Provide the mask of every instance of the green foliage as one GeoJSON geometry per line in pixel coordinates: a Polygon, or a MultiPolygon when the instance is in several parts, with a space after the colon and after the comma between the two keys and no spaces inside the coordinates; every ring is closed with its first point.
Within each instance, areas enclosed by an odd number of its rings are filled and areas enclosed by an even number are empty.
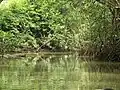
{"type": "Polygon", "coordinates": [[[3,54],[13,50],[14,48],[15,50],[16,45],[17,47],[18,41],[12,33],[8,32],[6,32],[0,31],[0,45],[1,49],[0,47],[0,52],[3,56],[3,54]]]}
{"type": "MultiPolygon", "coordinates": [[[[119,38],[119,32],[113,31],[113,27],[112,23],[113,15],[108,7],[105,7],[104,4],[103,4],[89,0],[21,0],[16,1],[14,0],[10,0],[7,4],[3,5],[0,6],[0,28],[2,31],[2,33],[6,33],[4,34],[10,33],[10,35],[14,36],[14,41],[18,43],[18,44],[12,43],[16,45],[16,47],[20,47],[22,48],[27,47],[34,48],[38,50],[42,48],[44,49],[57,50],[57,51],[62,50],[79,50],[84,51],[84,54],[90,54],[90,53],[94,54],[100,52],[106,52],[111,50],[114,46],[118,48],[119,44],[115,45],[116,41],[111,47],[111,45],[115,40],[119,38]]],[[[6,34],[2,39],[6,37],[8,37],[6,34]]],[[[108,53],[104,54],[107,55],[108,53]]]]}
{"type": "Polygon", "coordinates": [[[76,14],[77,10],[74,10],[74,8],[72,4],[72,1],[68,0],[63,1],[65,0],[60,1],[56,0],[55,1],[45,0],[37,0],[35,1],[29,1],[20,7],[17,3],[13,3],[7,7],[9,7],[10,8],[1,9],[1,13],[0,20],[1,29],[6,32],[12,31],[16,31],[20,33],[26,34],[36,39],[38,44],[42,47],[43,46],[48,47],[52,49],[60,48],[64,49],[73,48],[74,45],[76,45],[75,42],[77,41],[73,40],[76,37],[74,29],[72,29],[76,22],[77,18],[73,16],[76,14]]]}
{"type": "Polygon", "coordinates": [[[87,12],[88,17],[89,19],[88,18],[89,23],[90,39],[92,42],[94,46],[95,47],[99,49],[101,49],[101,46],[108,42],[109,38],[110,39],[112,32],[112,27],[111,29],[112,25],[111,26],[112,21],[111,23],[112,19],[111,21],[112,16],[109,10],[109,8],[101,6],[99,3],[90,3],[90,5],[85,9],[87,12]]]}

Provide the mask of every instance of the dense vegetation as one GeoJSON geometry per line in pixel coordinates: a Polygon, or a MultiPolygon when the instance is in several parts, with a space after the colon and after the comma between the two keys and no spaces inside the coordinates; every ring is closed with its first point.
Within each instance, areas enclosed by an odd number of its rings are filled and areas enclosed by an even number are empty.
{"type": "Polygon", "coordinates": [[[116,4],[117,3],[112,0],[106,1],[96,0],[97,1],[93,0],[94,1],[88,0],[16,0],[18,1],[12,0],[10,0],[6,3],[1,3],[0,8],[0,51],[2,54],[10,52],[26,51],[26,50],[30,51],[31,50],[38,51],[42,49],[46,49],[52,51],[60,51],[71,50],[80,51],[81,54],[88,55],[93,55],[108,59],[115,59],[115,60],[119,58],[120,51],[119,26],[119,21],[115,18],[119,19],[119,8],[113,7],[110,3],[115,3],[114,7],[116,4]]]}

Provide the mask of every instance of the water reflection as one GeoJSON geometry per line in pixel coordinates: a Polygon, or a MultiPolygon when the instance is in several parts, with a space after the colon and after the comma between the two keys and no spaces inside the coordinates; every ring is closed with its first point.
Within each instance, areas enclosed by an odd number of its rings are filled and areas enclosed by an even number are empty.
{"type": "Polygon", "coordinates": [[[92,62],[93,58],[83,57],[79,57],[76,55],[42,55],[37,56],[30,56],[22,58],[16,59],[1,59],[0,62],[0,90],[94,90],[98,88],[110,87],[116,89],[114,90],[119,90],[120,86],[119,87],[120,79],[120,63],[104,62],[93,61],[92,62]]]}

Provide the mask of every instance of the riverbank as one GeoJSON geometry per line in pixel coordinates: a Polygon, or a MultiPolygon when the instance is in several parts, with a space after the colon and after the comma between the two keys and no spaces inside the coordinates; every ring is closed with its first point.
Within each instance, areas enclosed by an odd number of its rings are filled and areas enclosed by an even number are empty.
{"type": "Polygon", "coordinates": [[[43,52],[23,52],[19,53],[21,52],[17,53],[12,53],[14,52],[2,55],[0,55],[0,57],[5,58],[17,58],[22,57],[33,56],[37,56],[50,55],[67,55],[74,54],[74,52],[47,52],[43,51],[45,52],[41,51],[43,52]]]}

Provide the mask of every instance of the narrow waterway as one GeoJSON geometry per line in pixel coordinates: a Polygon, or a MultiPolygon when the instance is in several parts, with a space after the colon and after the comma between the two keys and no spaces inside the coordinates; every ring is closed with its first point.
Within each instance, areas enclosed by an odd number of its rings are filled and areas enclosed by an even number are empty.
{"type": "Polygon", "coordinates": [[[55,55],[49,54],[51,55],[46,54],[48,55],[26,56],[27,57],[14,58],[4,59],[6,58],[0,59],[0,90],[96,90],[96,89],[109,87],[114,89],[115,90],[120,90],[120,63],[118,62],[102,62],[102,59],[101,61],[93,60],[93,58],[87,57],[81,57],[77,55],[62,55],[64,54],[55,55]]]}

